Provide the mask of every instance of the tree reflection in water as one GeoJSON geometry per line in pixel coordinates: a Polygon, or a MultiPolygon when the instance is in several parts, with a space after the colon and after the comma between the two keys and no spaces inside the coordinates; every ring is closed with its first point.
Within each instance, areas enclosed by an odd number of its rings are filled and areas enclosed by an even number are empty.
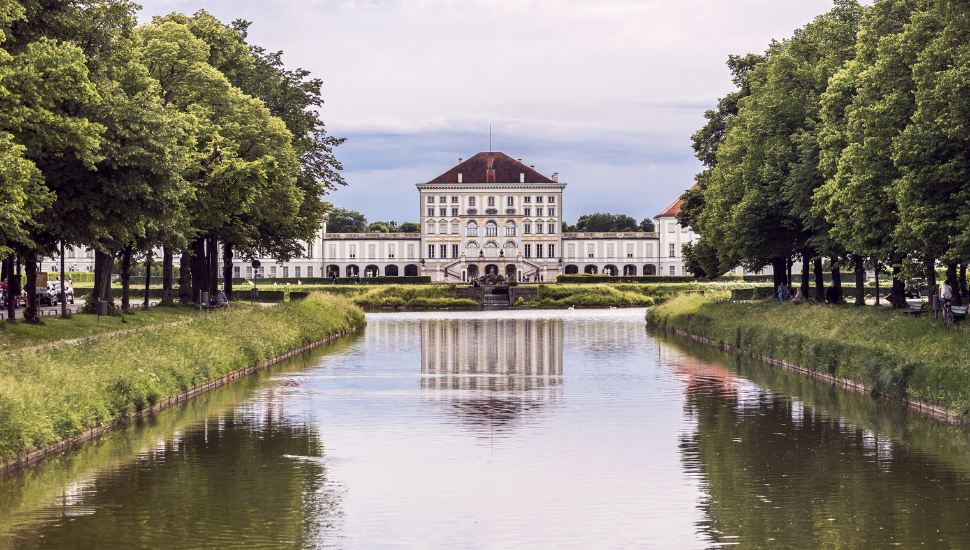
{"type": "Polygon", "coordinates": [[[492,435],[511,429],[527,414],[533,414],[550,403],[558,403],[562,397],[562,375],[563,319],[492,319],[480,320],[430,319],[421,323],[421,377],[422,400],[441,404],[454,413],[460,424],[474,427],[477,434],[492,435]]]}
{"type": "Polygon", "coordinates": [[[323,447],[313,427],[285,418],[277,407],[264,403],[265,411],[231,411],[185,427],[176,437],[160,441],[153,450],[139,455],[133,461],[66,488],[57,501],[18,520],[15,527],[3,540],[5,548],[27,549],[40,548],[141,548],[147,543],[156,548],[252,548],[264,546],[276,548],[303,548],[320,546],[339,518],[339,494],[325,488],[325,469],[320,460],[323,447]]]}
{"type": "Polygon", "coordinates": [[[753,361],[715,352],[678,339],[666,338],[668,364],[678,364],[678,370],[690,374],[684,409],[697,428],[681,436],[681,455],[686,468],[699,474],[706,494],[700,505],[707,518],[697,526],[716,544],[738,543],[743,547],[857,548],[934,546],[945,539],[947,547],[967,547],[970,541],[966,504],[970,501],[970,469],[967,462],[967,433],[869,400],[753,361]],[[963,441],[962,464],[938,452],[944,439],[963,441]],[[673,361],[676,348],[690,350],[680,361],[673,361]],[[847,420],[842,413],[854,415],[847,420]]]}

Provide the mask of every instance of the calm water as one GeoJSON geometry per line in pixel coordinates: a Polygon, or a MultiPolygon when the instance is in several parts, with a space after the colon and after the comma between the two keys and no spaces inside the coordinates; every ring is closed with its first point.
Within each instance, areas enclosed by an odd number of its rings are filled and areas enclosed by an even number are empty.
{"type": "Polygon", "coordinates": [[[643,310],[369,315],[366,331],[46,463],[34,470],[0,481],[0,549],[235,548],[604,549],[649,548],[791,548],[970,547],[970,437],[964,432],[761,365],[644,330],[643,310]]]}

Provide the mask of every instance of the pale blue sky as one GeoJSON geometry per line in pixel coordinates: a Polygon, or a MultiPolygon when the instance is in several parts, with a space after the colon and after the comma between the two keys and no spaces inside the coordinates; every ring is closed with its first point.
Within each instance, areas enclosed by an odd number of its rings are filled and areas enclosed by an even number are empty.
{"type": "Polygon", "coordinates": [[[325,81],[323,116],[332,135],[348,139],[337,151],[349,185],[328,197],[335,204],[363,212],[371,220],[417,221],[418,207],[414,183],[429,181],[464,158],[488,149],[488,127],[492,125],[493,149],[521,159],[546,175],[559,172],[561,181],[569,184],[563,203],[564,217],[572,224],[580,214],[598,211],[629,214],[637,219],[656,215],[690,186],[701,167],[691,154],[690,135],[703,125],[703,112],[733,89],[724,63],[728,55],[764,51],[772,38],[780,39],[832,7],[831,0],[556,0],[336,0],[144,0],[142,18],[177,11],[191,13],[203,8],[226,22],[239,18],[251,20],[250,41],[271,50],[283,50],[289,67],[303,67],[325,81]]]}

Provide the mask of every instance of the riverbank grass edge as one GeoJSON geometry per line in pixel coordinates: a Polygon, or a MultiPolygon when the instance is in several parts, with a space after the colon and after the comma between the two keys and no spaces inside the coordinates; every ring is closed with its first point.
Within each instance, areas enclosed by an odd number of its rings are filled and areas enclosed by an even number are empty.
{"type": "Polygon", "coordinates": [[[175,326],[158,326],[118,336],[108,336],[87,342],[17,353],[6,357],[0,370],[0,462],[14,458],[34,448],[47,446],[63,439],[79,435],[86,429],[121,421],[168,398],[237,370],[259,364],[327,337],[366,324],[363,311],[345,298],[314,292],[305,299],[266,307],[209,314],[175,326]]]}
{"type": "Polygon", "coordinates": [[[769,300],[751,303],[714,301],[699,295],[683,295],[648,310],[646,316],[647,325],[703,337],[738,350],[798,365],[808,370],[864,383],[875,392],[892,398],[916,400],[946,408],[966,422],[970,413],[970,332],[948,326],[929,317],[913,318],[887,307],[828,306],[821,304],[781,304],[769,300]]]}

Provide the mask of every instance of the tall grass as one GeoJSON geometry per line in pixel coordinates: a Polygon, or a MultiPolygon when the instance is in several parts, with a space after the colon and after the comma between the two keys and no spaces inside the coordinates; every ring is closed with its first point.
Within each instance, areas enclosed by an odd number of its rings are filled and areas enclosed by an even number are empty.
{"type": "MultiPolygon", "coordinates": [[[[480,304],[476,301],[457,297],[455,285],[406,285],[360,286],[321,285],[316,287],[320,292],[337,294],[349,297],[357,306],[365,308],[400,307],[421,309],[426,308],[479,308],[480,304]]],[[[295,289],[300,287],[290,287],[291,290],[295,289]]]]}
{"type": "Polygon", "coordinates": [[[713,302],[702,296],[680,296],[663,305],[648,310],[646,318],[649,325],[673,328],[713,339],[740,349],[799,364],[810,369],[865,382],[880,392],[897,397],[909,397],[945,406],[966,417],[970,410],[970,331],[953,328],[936,321],[932,317],[910,318],[891,308],[845,306],[831,307],[819,304],[782,305],[771,301],[748,303],[713,302]]]}
{"type": "Polygon", "coordinates": [[[268,307],[209,314],[177,326],[160,326],[117,337],[106,337],[86,343],[7,355],[0,370],[0,461],[38,446],[44,446],[62,438],[79,434],[86,428],[122,419],[177,393],[235,370],[262,362],[345,329],[365,324],[363,312],[344,298],[315,293],[303,300],[268,307]]]}

